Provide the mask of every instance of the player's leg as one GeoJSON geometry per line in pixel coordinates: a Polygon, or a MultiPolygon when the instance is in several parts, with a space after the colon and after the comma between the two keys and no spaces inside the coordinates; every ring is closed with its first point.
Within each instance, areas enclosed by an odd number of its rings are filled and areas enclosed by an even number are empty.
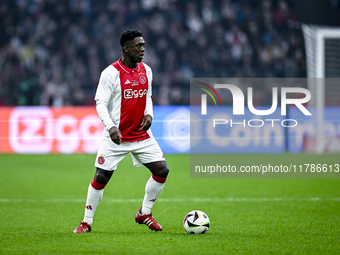
{"type": "Polygon", "coordinates": [[[145,163],[144,165],[151,171],[152,175],[147,182],[145,189],[145,193],[142,205],[140,209],[137,213],[135,217],[135,221],[140,224],[145,224],[152,230],[161,231],[162,229],[161,225],[154,219],[151,213],[151,210],[156,200],[162,191],[164,187],[169,170],[167,165],[165,161],[156,161],[158,162],[145,163]]]}
{"type": "Polygon", "coordinates": [[[142,205],[141,210],[141,214],[149,214],[156,200],[162,191],[165,185],[166,179],[168,175],[169,171],[166,161],[156,161],[158,162],[154,162],[143,164],[151,171],[152,175],[147,182],[146,186],[145,187],[145,194],[142,205]]]}
{"type": "Polygon", "coordinates": [[[146,224],[150,229],[158,231],[162,230],[162,228],[154,219],[151,213],[151,210],[156,200],[162,191],[164,187],[169,170],[162,152],[158,144],[154,138],[150,138],[150,139],[136,143],[137,148],[132,151],[132,157],[135,166],[139,166],[143,165],[147,167],[150,171],[152,175],[147,182],[145,189],[145,193],[142,205],[140,210],[136,213],[135,221],[140,224],[146,224]]]}
{"type": "Polygon", "coordinates": [[[114,171],[110,171],[102,169],[97,167],[95,175],[88,188],[85,210],[84,218],[80,225],[72,232],[77,233],[90,232],[91,230],[91,226],[93,222],[93,217],[97,207],[99,204],[103,196],[104,190],[105,187],[111,178],[112,175],[114,171]]]}
{"type": "Polygon", "coordinates": [[[109,136],[103,139],[100,144],[95,163],[96,171],[95,175],[88,188],[85,211],[84,219],[81,223],[73,232],[76,233],[90,232],[93,221],[93,217],[96,209],[103,196],[104,189],[106,185],[109,181],[114,171],[117,167],[119,162],[127,155],[128,151],[125,150],[125,144],[117,145],[112,142],[109,136]]]}
{"type": "Polygon", "coordinates": [[[88,223],[88,224],[92,225],[93,221],[93,216],[97,207],[101,200],[103,196],[104,189],[107,184],[109,181],[114,171],[109,171],[99,168],[97,168],[95,175],[89,186],[88,191],[86,203],[84,220],[83,221],[88,223]]]}

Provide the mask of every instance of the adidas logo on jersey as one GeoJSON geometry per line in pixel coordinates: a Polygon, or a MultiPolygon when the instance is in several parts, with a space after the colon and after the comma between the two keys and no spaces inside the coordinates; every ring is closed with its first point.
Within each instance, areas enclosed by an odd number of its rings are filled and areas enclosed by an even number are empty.
{"type": "Polygon", "coordinates": [[[127,79],[125,83],[123,84],[131,84],[131,82],[127,79]]]}

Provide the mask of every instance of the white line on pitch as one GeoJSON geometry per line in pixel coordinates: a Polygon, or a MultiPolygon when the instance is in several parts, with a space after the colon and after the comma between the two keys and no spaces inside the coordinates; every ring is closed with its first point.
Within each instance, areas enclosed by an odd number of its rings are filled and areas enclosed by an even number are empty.
{"type": "MultiPolygon", "coordinates": [[[[340,201],[340,197],[330,197],[326,198],[318,197],[300,197],[302,198],[290,197],[263,198],[243,198],[228,197],[224,198],[160,198],[156,200],[159,202],[268,202],[301,201],[340,201]]],[[[38,203],[42,202],[51,203],[84,203],[86,199],[40,199],[42,200],[36,199],[12,199],[0,198],[0,203],[19,203],[23,202],[28,203],[38,203]]],[[[103,199],[103,201],[115,203],[136,203],[136,202],[140,203],[142,201],[142,197],[141,199],[103,199]]]]}

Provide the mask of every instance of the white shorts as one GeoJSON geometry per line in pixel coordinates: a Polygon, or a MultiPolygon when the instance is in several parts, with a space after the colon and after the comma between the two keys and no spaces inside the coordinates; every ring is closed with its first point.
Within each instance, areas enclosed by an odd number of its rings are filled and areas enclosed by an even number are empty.
{"type": "Polygon", "coordinates": [[[162,151],[154,137],[149,138],[145,140],[134,142],[124,142],[118,145],[113,142],[109,136],[105,136],[100,143],[95,163],[95,167],[111,171],[117,169],[118,164],[127,154],[131,153],[133,163],[135,167],[139,167],[146,163],[154,162],[159,161],[165,161],[165,159],[162,151]]]}

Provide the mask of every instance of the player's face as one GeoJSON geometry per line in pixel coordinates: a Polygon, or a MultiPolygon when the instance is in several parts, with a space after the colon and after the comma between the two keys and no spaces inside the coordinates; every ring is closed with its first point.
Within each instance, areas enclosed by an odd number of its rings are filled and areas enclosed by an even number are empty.
{"type": "Polygon", "coordinates": [[[131,61],[136,63],[137,62],[141,62],[144,56],[145,48],[145,42],[143,38],[144,37],[136,37],[134,40],[130,41],[129,45],[128,43],[128,55],[131,61]]]}

